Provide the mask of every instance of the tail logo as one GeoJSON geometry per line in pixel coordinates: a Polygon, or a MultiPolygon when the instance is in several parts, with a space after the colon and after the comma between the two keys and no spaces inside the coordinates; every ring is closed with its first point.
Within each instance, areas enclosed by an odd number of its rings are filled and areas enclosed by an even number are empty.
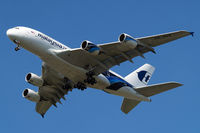
{"type": "Polygon", "coordinates": [[[151,75],[149,72],[143,70],[143,71],[138,72],[138,77],[140,81],[146,84],[147,84],[150,79],[151,75]]]}

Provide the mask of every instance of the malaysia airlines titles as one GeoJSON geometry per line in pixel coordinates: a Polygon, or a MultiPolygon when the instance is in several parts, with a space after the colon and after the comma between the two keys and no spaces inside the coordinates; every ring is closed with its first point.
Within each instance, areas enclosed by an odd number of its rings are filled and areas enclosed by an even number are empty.
{"type": "Polygon", "coordinates": [[[38,37],[42,38],[44,40],[48,41],[51,45],[56,46],[62,49],[67,49],[67,48],[60,44],[54,41],[48,37],[43,35],[39,33],[38,32],[38,37]]]}

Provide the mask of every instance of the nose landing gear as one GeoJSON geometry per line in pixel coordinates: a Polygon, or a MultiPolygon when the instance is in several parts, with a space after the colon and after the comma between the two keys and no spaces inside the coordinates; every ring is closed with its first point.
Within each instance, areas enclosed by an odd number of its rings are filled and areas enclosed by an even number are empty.
{"type": "Polygon", "coordinates": [[[21,50],[20,49],[20,45],[19,47],[20,42],[21,41],[19,41],[15,39],[15,40],[12,41],[16,44],[17,44],[17,48],[16,46],[15,51],[21,50]]]}
{"type": "Polygon", "coordinates": [[[15,52],[16,51],[20,50],[20,46],[19,45],[15,48],[15,52]]]}

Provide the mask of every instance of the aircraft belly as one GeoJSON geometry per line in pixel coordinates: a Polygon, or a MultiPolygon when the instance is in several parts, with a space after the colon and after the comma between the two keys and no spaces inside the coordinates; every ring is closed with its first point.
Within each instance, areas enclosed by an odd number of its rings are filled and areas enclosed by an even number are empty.
{"type": "Polygon", "coordinates": [[[86,74],[85,74],[87,71],[79,67],[73,65],[67,62],[53,54],[48,54],[50,55],[41,58],[44,62],[48,64],[51,68],[58,72],[62,74],[66,77],[70,79],[71,81],[75,83],[79,82],[83,82],[84,79],[86,79],[86,74]]]}
{"type": "MultiPolygon", "coordinates": [[[[73,65],[58,57],[50,54],[51,55],[46,56],[43,58],[42,59],[44,62],[48,64],[48,66],[49,66],[56,71],[62,74],[73,82],[75,83],[80,82],[84,82],[84,81],[87,77],[86,78],[86,73],[87,71],[79,67],[73,65]]],[[[89,87],[102,90],[103,89],[110,85],[110,83],[106,77],[104,75],[100,74],[101,75],[95,76],[97,83],[93,85],[85,84],[89,87]]]]}
{"type": "Polygon", "coordinates": [[[86,85],[92,88],[98,89],[102,90],[108,86],[110,86],[110,82],[109,81],[104,75],[100,74],[99,75],[95,77],[95,78],[97,82],[96,84],[92,85],[86,85]]]}

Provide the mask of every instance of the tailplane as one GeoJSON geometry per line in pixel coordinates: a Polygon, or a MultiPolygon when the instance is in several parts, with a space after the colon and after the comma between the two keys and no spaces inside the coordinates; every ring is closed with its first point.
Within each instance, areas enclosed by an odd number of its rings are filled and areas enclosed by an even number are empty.
{"type": "MultiPolygon", "coordinates": [[[[135,88],[136,91],[140,94],[144,96],[148,97],[161,93],[166,91],[177,87],[182,86],[182,84],[175,82],[167,82],[169,83],[164,83],[153,85],[151,85],[143,87],[135,88]]],[[[136,108],[136,104],[137,106],[141,101],[134,100],[130,99],[124,98],[121,108],[122,112],[124,112],[126,114],[131,111],[135,106],[136,108]]]]}
{"type": "Polygon", "coordinates": [[[122,113],[123,111],[126,115],[128,113],[142,101],[133,100],[131,99],[125,98],[124,97],[123,102],[121,106],[122,113]]]}
{"type": "Polygon", "coordinates": [[[161,93],[166,91],[177,87],[182,86],[182,84],[175,82],[166,82],[168,83],[163,83],[152,85],[147,85],[149,86],[135,88],[136,91],[140,94],[144,96],[148,97],[161,93]]]}
{"type": "MultiPolygon", "coordinates": [[[[177,87],[182,86],[182,84],[175,82],[171,82],[163,83],[152,85],[147,85],[151,77],[155,70],[156,69],[152,66],[148,64],[145,64],[139,68],[125,77],[125,80],[134,86],[134,90],[141,95],[146,96],[144,97],[149,97],[166,91],[177,87]]],[[[121,107],[122,113],[123,111],[126,115],[129,112],[141,102],[141,101],[125,98],[124,99],[121,107]]]]}

